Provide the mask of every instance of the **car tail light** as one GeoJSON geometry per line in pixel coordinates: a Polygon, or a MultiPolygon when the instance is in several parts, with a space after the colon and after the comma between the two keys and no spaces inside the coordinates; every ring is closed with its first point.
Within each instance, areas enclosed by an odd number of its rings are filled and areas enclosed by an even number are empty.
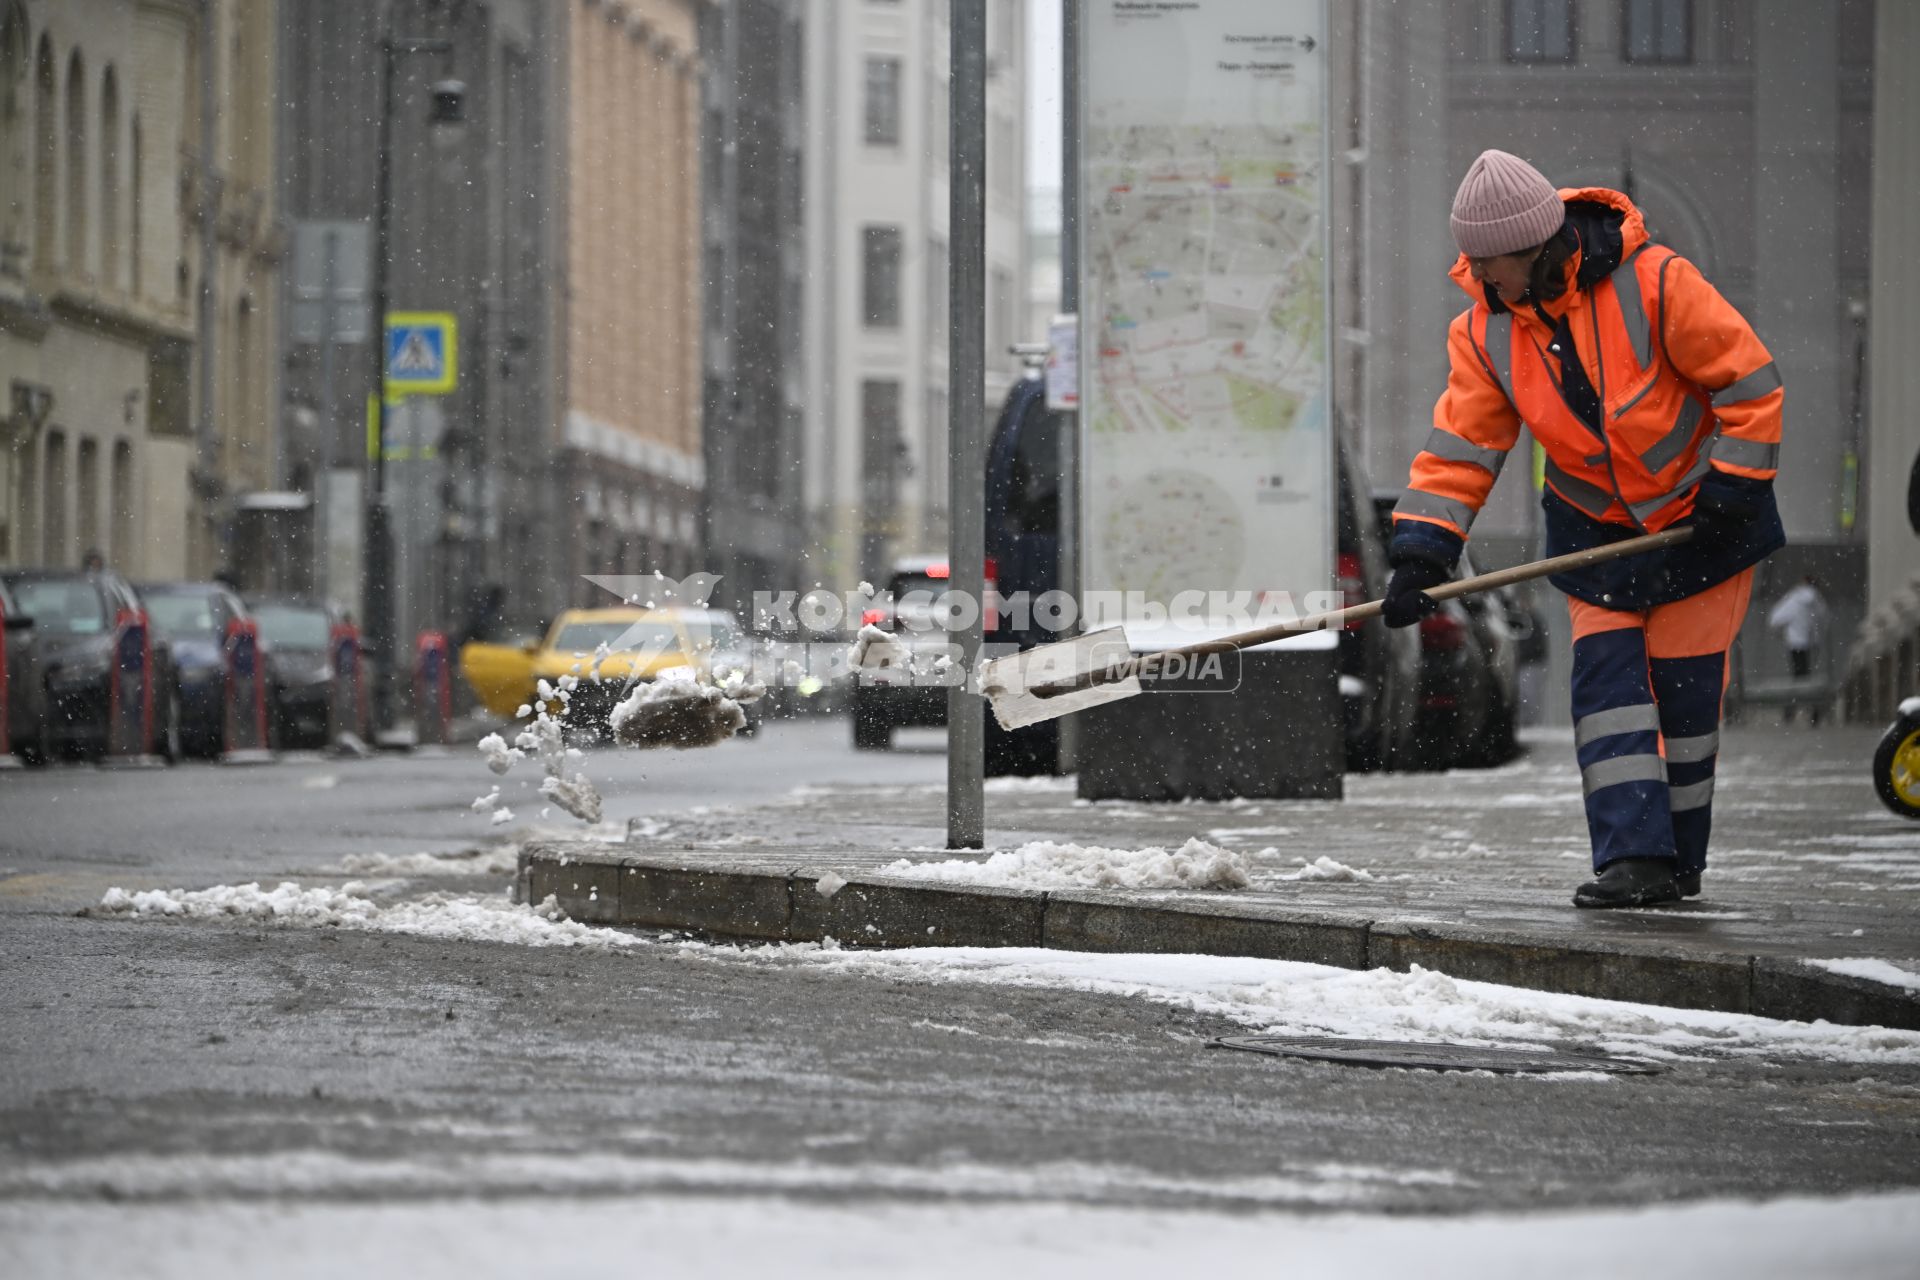
{"type": "MultiPolygon", "coordinates": [[[[938,580],[950,578],[950,565],[944,561],[929,565],[924,572],[927,577],[938,580]]],[[[997,580],[997,561],[992,557],[986,557],[983,566],[983,576],[989,581],[997,580]]]]}
{"type": "Polygon", "coordinates": [[[1457,618],[1445,612],[1438,612],[1425,617],[1419,625],[1423,648],[1440,651],[1452,651],[1460,649],[1466,642],[1466,628],[1457,618]]]}
{"type": "MultiPolygon", "coordinates": [[[[1362,562],[1357,554],[1343,551],[1337,557],[1336,586],[1338,591],[1342,593],[1342,607],[1348,607],[1360,603],[1364,600],[1366,590],[1362,562]]],[[[1364,621],[1354,620],[1346,623],[1344,629],[1350,631],[1360,630],[1364,625],[1364,621]]]]}
{"type": "Polygon", "coordinates": [[[889,610],[881,609],[867,609],[861,615],[861,626],[889,626],[892,622],[892,616],[889,610]]]}

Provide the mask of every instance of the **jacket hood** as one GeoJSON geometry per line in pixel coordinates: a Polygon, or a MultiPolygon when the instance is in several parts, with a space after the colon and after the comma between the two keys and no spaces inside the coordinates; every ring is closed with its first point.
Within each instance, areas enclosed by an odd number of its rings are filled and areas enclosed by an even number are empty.
{"type": "MultiPolygon", "coordinates": [[[[1571,231],[1578,245],[1567,265],[1567,290],[1559,299],[1544,305],[1551,314],[1563,310],[1576,289],[1590,288],[1649,240],[1642,214],[1625,194],[1606,188],[1565,188],[1558,191],[1567,209],[1567,221],[1563,233],[1571,231]]],[[[1509,309],[1492,288],[1473,279],[1467,257],[1463,254],[1458,256],[1448,275],[1475,302],[1485,302],[1496,315],[1509,309]]]]}

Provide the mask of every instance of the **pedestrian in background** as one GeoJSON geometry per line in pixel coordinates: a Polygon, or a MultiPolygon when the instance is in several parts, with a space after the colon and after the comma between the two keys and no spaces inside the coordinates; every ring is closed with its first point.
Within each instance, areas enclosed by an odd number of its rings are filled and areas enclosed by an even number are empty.
{"type": "MultiPolygon", "coordinates": [[[[1776,602],[1768,613],[1767,626],[1780,632],[1788,651],[1792,678],[1796,681],[1809,680],[1813,674],[1817,647],[1824,639],[1829,609],[1812,575],[1807,575],[1776,602]]],[[[1796,704],[1789,700],[1784,711],[1784,719],[1790,724],[1794,719],[1796,704]]],[[[1810,711],[1811,724],[1819,725],[1820,707],[1816,699],[1810,711]]]]}
{"type": "Polygon", "coordinates": [[[1474,162],[1456,194],[1450,222],[1460,254],[1450,274],[1472,302],[1449,326],[1449,380],[1395,516],[1385,616],[1390,626],[1409,626],[1438,607],[1426,591],[1449,579],[1473,524],[1524,425],[1548,455],[1543,495],[1548,556],[1557,556],[1688,523],[1695,532],[1685,543],[1553,576],[1552,583],[1569,596],[1573,632],[1572,709],[1596,877],[1573,896],[1576,906],[1607,908],[1656,904],[1699,894],[1707,851],[1721,711],[1731,646],[1748,608],[1753,566],[1785,542],[1772,488],[1779,454],[1783,391],[1776,365],[1747,322],[1684,258],[1650,240],[1640,211],[1620,192],[1599,188],[1557,190],[1535,167],[1515,155],[1489,149],[1474,162]]]}

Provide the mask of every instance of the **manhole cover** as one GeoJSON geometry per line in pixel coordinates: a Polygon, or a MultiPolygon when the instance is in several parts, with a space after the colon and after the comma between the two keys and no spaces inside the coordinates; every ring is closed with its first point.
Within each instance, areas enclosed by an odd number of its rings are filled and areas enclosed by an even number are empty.
{"type": "Polygon", "coordinates": [[[1652,1074],[1660,1069],[1651,1064],[1574,1051],[1476,1046],[1436,1042],[1412,1042],[1323,1037],[1279,1036],[1219,1037],[1209,1046],[1345,1063],[1357,1066],[1517,1073],[1600,1072],[1619,1074],[1652,1074]]]}

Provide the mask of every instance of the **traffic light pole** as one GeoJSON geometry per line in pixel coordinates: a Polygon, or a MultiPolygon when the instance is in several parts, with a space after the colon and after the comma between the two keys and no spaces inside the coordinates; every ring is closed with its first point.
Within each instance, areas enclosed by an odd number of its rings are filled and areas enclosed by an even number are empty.
{"type": "Polygon", "coordinates": [[[383,18],[380,43],[382,86],[377,165],[375,236],[373,259],[373,368],[365,513],[366,550],[363,560],[363,621],[367,655],[375,665],[373,711],[375,732],[394,723],[394,663],[396,650],[391,522],[385,492],[388,399],[386,394],[387,332],[391,209],[392,135],[395,63],[399,56],[424,53],[450,54],[454,45],[447,39],[395,39],[386,33],[392,15],[390,7],[383,18]]]}

